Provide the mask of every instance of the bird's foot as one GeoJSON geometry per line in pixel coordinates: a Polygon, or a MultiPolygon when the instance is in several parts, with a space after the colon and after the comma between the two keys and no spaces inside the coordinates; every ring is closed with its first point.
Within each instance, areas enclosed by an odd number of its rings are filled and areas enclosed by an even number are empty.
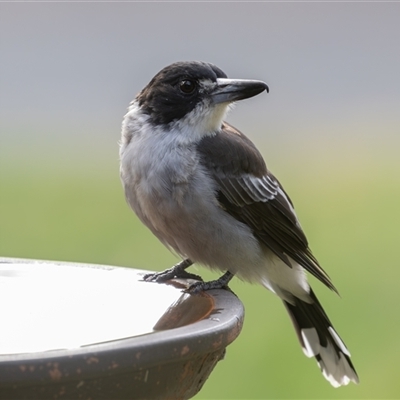
{"type": "Polygon", "coordinates": [[[185,292],[193,294],[214,289],[226,289],[231,290],[227,287],[229,282],[233,277],[234,276],[231,272],[227,271],[224,275],[219,278],[219,279],[207,282],[196,282],[189,286],[189,288],[185,290],[185,292]]]}
{"type": "Polygon", "coordinates": [[[184,270],[193,264],[191,260],[185,259],[171,268],[160,272],[153,273],[147,274],[143,276],[143,280],[149,282],[153,282],[162,283],[175,278],[186,279],[193,279],[199,281],[203,281],[201,277],[197,275],[190,273],[184,270]]]}

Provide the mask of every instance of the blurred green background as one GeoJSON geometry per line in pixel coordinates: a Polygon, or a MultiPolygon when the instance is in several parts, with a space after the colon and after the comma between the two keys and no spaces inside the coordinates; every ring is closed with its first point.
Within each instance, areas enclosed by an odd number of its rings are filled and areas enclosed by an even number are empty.
{"type": "MultiPolygon", "coordinates": [[[[197,59],[214,62],[231,77],[264,79],[272,91],[239,104],[227,119],[253,139],[290,195],[313,250],[339,290],[341,299],[310,279],[330,318],[350,349],[362,383],[334,390],[322,377],[315,362],[303,356],[287,314],[277,298],[261,288],[234,280],[231,286],[245,305],[246,317],[242,335],[229,347],[225,360],[220,362],[196,399],[329,398],[399,398],[400,272],[398,257],[400,215],[399,210],[400,188],[400,54],[399,3],[217,3],[121,4],[0,3],[0,116],[0,256],[98,263],[161,270],[178,261],[138,221],[125,202],[118,175],[118,145],[120,124],[128,103],[159,69],[176,60],[197,59]]],[[[206,279],[218,277],[200,267],[196,269],[206,279]]]]}

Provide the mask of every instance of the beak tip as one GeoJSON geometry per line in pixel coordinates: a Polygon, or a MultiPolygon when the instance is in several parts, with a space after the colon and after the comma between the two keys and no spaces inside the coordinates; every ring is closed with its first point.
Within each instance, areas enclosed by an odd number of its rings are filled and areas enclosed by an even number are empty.
{"type": "Polygon", "coordinates": [[[225,78],[218,78],[216,87],[211,95],[212,99],[215,104],[224,103],[228,103],[245,99],[250,98],[259,94],[265,90],[269,94],[269,89],[268,85],[264,82],[260,80],[231,79],[225,78]]]}

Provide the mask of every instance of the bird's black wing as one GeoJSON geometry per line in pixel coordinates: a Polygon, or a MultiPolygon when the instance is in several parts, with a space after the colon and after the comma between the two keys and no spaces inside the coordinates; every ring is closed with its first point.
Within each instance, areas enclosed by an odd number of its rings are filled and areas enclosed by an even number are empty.
{"type": "Polygon", "coordinates": [[[227,123],[224,123],[220,132],[213,136],[204,137],[198,144],[198,150],[201,156],[201,161],[211,172],[218,185],[217,197],[221,207],[238,220],[248,225],[253,231],[255,236],[278,256],[284,262],[291,268],[289,257],[297,262],[331,289],[336,291],[329,277],[319,265],[317,261],[310,251],[306,237],[299,223],[291,201],[276,178],[269,172],[261,155],[253,143],[243,134],[227,123]]]}

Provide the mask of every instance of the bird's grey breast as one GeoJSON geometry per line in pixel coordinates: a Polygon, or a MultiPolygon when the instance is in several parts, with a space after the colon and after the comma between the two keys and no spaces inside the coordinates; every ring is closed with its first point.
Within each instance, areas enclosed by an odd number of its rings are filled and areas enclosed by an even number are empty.
{"type": "Polygon", "coordinates": [[[179,142],[179,136],[167,130],[152,126],[137,120],[123,125],[123,138],[121,144],[121,178],[123,182],[127,200],[140,219],[153,230],[160,231],[166,230],[171,221],[180,215],[191,202],[190,198],[196,195],[197,190],[201,190],[195,183],[205,181],[199,176],[205,172],[199,166],[199,160],[193,148],[194,144],[179,142]]]}

